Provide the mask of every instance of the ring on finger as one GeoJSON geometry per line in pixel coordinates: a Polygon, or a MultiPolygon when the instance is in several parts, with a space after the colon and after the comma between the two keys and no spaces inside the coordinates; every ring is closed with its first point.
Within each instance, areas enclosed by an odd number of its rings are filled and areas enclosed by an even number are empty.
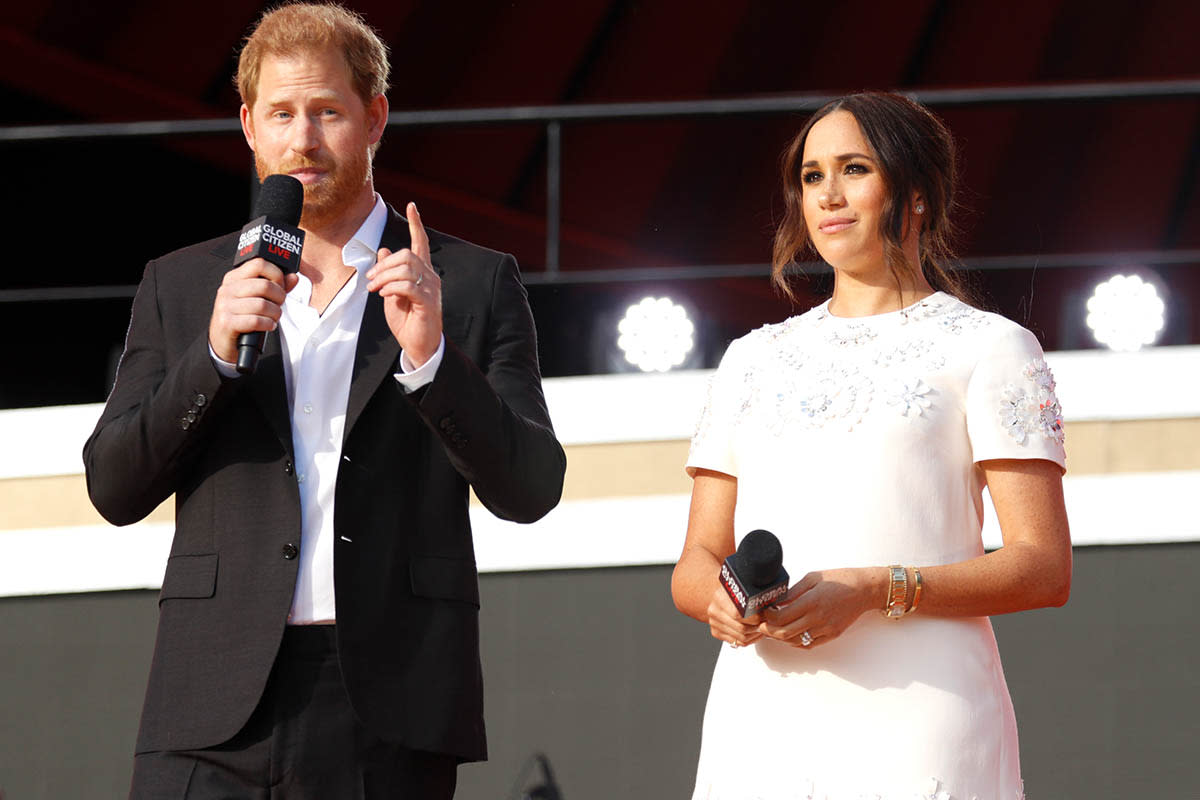
{"type": "Polygon", "coordinates": [[[423,272],[418,272],[414,285],[419,287],[423,281],[423,277],[424,273],[423,272]]]}
{"type": "Polygon", "coordinates": [[[810,632],[806,630],[802,633],[800,638],[800,642],[803,647],[809,647],[813,642],[813,638],[810,633],[810,632]]]}

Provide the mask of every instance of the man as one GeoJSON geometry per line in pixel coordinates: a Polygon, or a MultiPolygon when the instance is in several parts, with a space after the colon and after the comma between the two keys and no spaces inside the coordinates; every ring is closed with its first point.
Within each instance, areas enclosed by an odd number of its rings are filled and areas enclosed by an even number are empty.
{"type": "Polygon", "coordinates": [[[478,587],[468,516],[468,484],[494,514],[522,522],[537,520],[558,503],[566,461],[548,418],[540,385],[532,317],[512,258],[425,228],[413,203],[402,218],[374,193],[370,164],[387,120],[387,49],[359,17],[335,5],[288,5],[264,15],[243,49],[238,68],[242,127],[261,176],[289,173],[304,183],[304,251],[298,277],[257,258],[231,270],[236,233],[178,251],[149,264],[137,293],[125,350],[113,392],[84,453],[90,496],[104,517],[117,524],[134,523],[174,493],[177,525],[161,593],[158,635],[136,749],[133,798],[450,798],[458,762],[486,758],[477,629],[478,587]],[[239,377],[233,367],[240,333],[270,331],[256,373],[239,377]]]}

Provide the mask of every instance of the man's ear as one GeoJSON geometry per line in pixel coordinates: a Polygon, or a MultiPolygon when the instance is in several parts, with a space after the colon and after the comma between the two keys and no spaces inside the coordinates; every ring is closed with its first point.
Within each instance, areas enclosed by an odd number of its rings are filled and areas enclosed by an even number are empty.
{"type": "Polygon", "coordinates": [[[389,105],[385,95],[379,94],[372,99],[366,106],[366,116],[368,128],[368,141],[370,145],[375,145],[380,141],[387,124],[389,112],[389,105]]]}
{"type": "Polygon", "coordinates": [[[250,109],[243,103],[240,108],[240,121],[244,137],[251,150],[255,151],[255,137],[253,129],[253,124],[250,109]]]}

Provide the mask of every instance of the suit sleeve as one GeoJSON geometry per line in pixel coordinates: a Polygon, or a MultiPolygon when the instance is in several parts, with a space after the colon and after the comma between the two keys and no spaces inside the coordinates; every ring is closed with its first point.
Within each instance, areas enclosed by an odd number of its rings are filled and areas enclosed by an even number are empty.
{"type": "Polygon", "coordinates": [[[93,433],[84,445],[83,454],[89,497],[103,517],[114,524],[123,525],[139,521],[175,492],[181,471],[190,463],[214,410],[232,389],[219,375],[209,355],[206,331],[168,331],[164,317],[155,262],[148,264],[135,296],[125,345],[114,387],[93,433]],[[168,354],[168,338],[174,339],[178,333],[183,347],[173,354],[168,354]]]}
{"type": "Polygon", "coordinates": [[[435,377],[420,396],[417,409],[442,442],[453,465],[472,486],[480,501],[496,516],[518,522],[533,522],[549,512],[560,500],[567,459],[554,434],[542,391],[533,318],[514,258],[504,254],[494,274],[484,357],[478,366],[452,342],[447,339],[443,360],[435,377]]]}

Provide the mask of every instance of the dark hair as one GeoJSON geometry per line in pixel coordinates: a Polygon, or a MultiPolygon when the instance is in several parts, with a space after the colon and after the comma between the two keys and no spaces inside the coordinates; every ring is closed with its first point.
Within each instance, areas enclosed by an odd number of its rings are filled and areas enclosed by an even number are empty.
{"type": "Polygon", "coordinates": [[[796,299],[783,271],[811,246],[803,214],[801,165],[806,138],[815,123],[837,110],[851,112],[873,150],[888,192],[879,232],[883,243],[885,261],[896,277],[919,268],[933,289],[961,296],[967,291],[960,277],[951,271],[953,228],[950,220],[956,181],[955,147],[952,136],[943,123],[923,106],[902,95],[880,92],[864,92],[839,98],[818,109],[785,149],[781,160],[785,214],[775,233],[772,275],[773,283],[791,299],[796,299]],[[916,193],[922,197],[925,208],[920,239],[920,265],[911,265],[903,252],[902,243],[909,214],[909,199],[916,193]]]}

